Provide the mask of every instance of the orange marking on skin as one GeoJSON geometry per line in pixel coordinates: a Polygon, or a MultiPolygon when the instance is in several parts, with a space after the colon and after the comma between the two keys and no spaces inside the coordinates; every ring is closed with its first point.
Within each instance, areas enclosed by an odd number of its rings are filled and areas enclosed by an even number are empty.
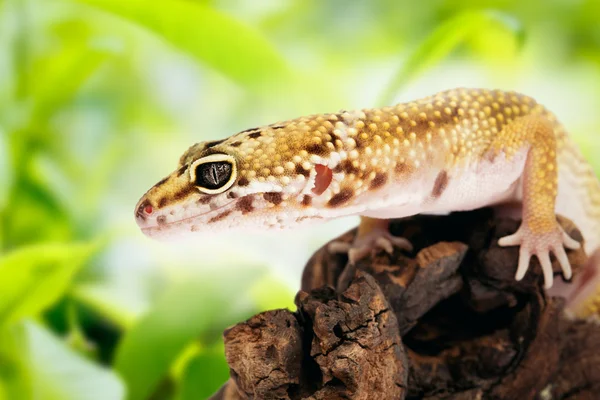
{"type": "Polygon", "coordinates": [[[315,168],[316,172],[315,185],[312,191],[317,196],[321,195],[329,186],[332,180],[332,174],[333,174],[331,169],[324,165],[318,164],[315,168]]]}

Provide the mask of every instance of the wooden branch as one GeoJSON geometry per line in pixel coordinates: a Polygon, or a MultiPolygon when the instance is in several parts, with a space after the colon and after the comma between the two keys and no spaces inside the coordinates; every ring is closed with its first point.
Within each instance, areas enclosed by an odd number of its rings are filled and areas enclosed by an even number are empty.
{"type": "MultiPolygon", "coordinates": [[[[342,273],[347,266],[347,257],[328,251],[328,244],[315,253],[306,266],[302,280],[302,289],[296,297],[297,311],[278,310],[262,313],[226,331],[224,335],[227,360],[231,369],[231,379],[212,399],[473,399],[535,399],[542,394],[551,399],[596,399],[600,390],[600,328],[597,322],[572,319],[565,316],[563,299],[549,297],[543,289],[543,278],[536,259],[523,282],[514,281],[518,255],[518,248],[500,248],[497,239],[516,230],[519,222],[494,217],[489,209],[440,217],[421,216],[392,223],[391,233],[411,240],[416,250],[413,255],[397,250],[393,254],[377,253],[358,263],[353,274],[342,273]],[[348,287],[341,294],[334,287],[348,287]],[[339,282],[345,275],[350,277],[349,282],[339,282]]],[[[569,258],[576,272],[582,268],[587,258],[582,250],[569,252],[569,258]]],[[[570,235],[581,240],[581,235],[569,220],[560,220],[570,235]]],[[[351,242],[356,234],[354,229],[335,240],[351,242]]],[[[561,272],[557,262],[554,271],[561,272]]]]}

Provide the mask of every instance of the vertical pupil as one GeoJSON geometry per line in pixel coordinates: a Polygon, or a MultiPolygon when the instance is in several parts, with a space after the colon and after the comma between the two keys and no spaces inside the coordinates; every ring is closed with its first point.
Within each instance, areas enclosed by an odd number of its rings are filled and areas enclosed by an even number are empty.
{"type": "Polygon", "coordinates": [[[219,180],[219,166],[216,164],[212,164],[210,167],[211,177],[214,183],[214,184],[218,184],[219,180]]]}

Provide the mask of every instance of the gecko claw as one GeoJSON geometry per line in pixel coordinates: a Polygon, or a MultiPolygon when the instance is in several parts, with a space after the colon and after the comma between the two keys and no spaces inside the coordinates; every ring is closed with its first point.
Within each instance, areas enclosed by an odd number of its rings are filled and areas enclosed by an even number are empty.
{"type": "Polygon", "coordinates": [[[553,252],[561,267],[564,279],[569,280],[572,276],[572,269],[565,248],[576,250],[582,245],[571,237],[558,224],[555,230],[547,233],[533,233],[524,223],[515,234],[504,237],[499,240],[498,244],[503,247],[515,246],[520,245],[520,251],[518,267],[516,272],[515,279],[519,281],[523,279],[529,267],[531,258],[535,255],[538,259],[541,266],[544,278],[544,286],[547,290],[553,286],[553,271],[550,253],[553,252]]]}

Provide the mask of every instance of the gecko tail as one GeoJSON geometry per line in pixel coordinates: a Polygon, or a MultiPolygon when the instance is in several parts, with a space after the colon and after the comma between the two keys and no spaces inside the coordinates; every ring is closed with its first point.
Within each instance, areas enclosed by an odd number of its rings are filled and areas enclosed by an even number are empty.
{"type": "Polygon", "coordinates": [[[588,259],[584,268],[571,282],[564,282],[560,280],[548,291],[549,295],[562,297],[566,299],[566,309],[581,317],[588,317],[594,315],[600,316],[600,249],[596,249],[588,259]]]}

